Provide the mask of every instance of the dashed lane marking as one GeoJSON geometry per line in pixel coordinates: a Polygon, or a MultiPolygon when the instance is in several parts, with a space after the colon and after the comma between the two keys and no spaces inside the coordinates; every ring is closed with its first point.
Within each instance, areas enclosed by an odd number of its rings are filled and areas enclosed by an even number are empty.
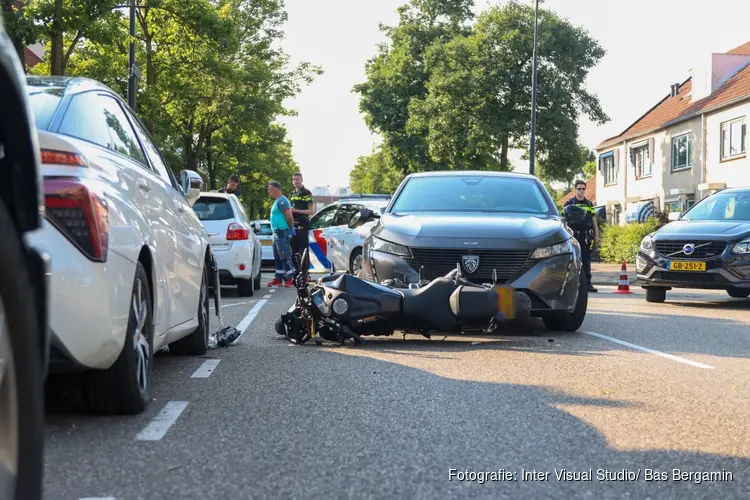
{"type": "Polygon", "coordinates": [[[219,359],[208,359],[194,372],[191,378],[208,378],[214,371],[221,360],[219,359]]]}
{"type": "Polygon", "coordinates": [[[156,441],[160,440],[165,436],[169,429],[177,420],[188,405],[188,401],[169,401],[165,406],[143,430],[136,436],[136,440],[143,441],[156,441]]]}
{"type": "Polygon", "coordinates": [[[684,358],[649,348],[630,343],[616,338],[594,332],[589,332],[587,331],[583,333],[607,340],[611,342],[646,352],[672,360],[693,366],[698,368],[707,369],[713,369],[714,367],[684,358]]]}

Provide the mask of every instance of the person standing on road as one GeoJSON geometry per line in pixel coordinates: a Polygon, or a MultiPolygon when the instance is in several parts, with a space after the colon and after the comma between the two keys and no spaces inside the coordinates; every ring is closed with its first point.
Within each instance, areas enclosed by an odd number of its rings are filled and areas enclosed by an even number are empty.
{"type": "Polygon", "coordinates": [[[594,205],[593,202],[585,197],[586,182],[578,179],[575,183],[575,196],[568,200],[564,206],[575,205],[587,210],[587,216],[582,222],[574,224],[575,227],[571,226],[574,232],[574,236],[579,243],[581,248],[583,268],[587,278],[589,292],[597,293],[597,290],[591,282],[592,278],[591,267],[591,254],[593,245],[599,244],[599,234],[594,205]]]}
{"type": "MultiPolygon", "coordinates": [[[[303,184],[303,178],[300,172],[293,173],[292,181],[295,188],[291,193],[289,199],[293,216],[296,233],[293,237],[291,243],[291,249],[293,257],[298,254],[302,255],[309,245],[309,231],[310,223],[309,219],[313,212],[313,203],[312,194],[303,184]]],[[[296,268],[297,262],[293,258],[293,262],[296,268]]]]}
{"type": "Polygon", "coordinates": [[[270,222],[273,233],[273,252],[275,263],[275,277],[267,286],[272,287],[282,285],[288,287],[292,286],[292,280],[294,273],[294,268],[291,251],[291,239],[295,233],[295,229],[290,202],[282,193],[279,181],[272,180],[268,184],[268,193],[274,200],[270,215],[270,222]]]}

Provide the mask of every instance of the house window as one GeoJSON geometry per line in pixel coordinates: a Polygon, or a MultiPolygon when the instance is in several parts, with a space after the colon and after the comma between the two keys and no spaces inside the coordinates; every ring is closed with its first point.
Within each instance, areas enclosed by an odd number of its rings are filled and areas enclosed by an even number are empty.
{"type": "Polygon", "coordinates": [[[670,200],[665,202],[665,211],[669,213],[674,212],[680,213],[680,201],[678,200],[670,200]]]}
{"type": "Polygon", "coordinates": [[[615,167],[615,162],[614,155],[611,154],[600,159],[602,164],[601,169],[604,174],[604,181],[605,185],[609,185],[617,183],[617,171],[615,167]]]}
{"type": "Polygon", "coordinates": [[[687,169],[692,167],[692,135],[689,133],[672,138],[672,171],[687,169]]]}
{"type": "Polygon", "coordinates": [[[652,176],[651,162],[649,156],[649,148],[648,144],[644,144],[644,145],[632,148],[631,151],[631,162],[635,169],[636,178],[652,176]]]}
{"type": "Polygon", "coordinates": [[[721,124],[721,159],[730,159],[745,154],[746,150],[746,121],[744,117],[721,124]]]}

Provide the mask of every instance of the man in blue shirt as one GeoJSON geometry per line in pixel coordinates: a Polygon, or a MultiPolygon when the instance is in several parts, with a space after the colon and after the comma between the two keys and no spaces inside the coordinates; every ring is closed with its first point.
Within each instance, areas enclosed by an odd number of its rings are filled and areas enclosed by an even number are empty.
{"type": "Polygon", "coordinates": [[[270,287],[282,285],[288,287],[292,286],[292,280],[294,272],[293,257],[291,253],[291,239],[295,232],[294,221],[289,200],[282,194],[281,185],[278,181],[273,180],[268,183],[268,194],[275,200],[271,209],[270,222],[273,233],[273,251],[275,263],[275,278],[267,284],[270,287]]]}

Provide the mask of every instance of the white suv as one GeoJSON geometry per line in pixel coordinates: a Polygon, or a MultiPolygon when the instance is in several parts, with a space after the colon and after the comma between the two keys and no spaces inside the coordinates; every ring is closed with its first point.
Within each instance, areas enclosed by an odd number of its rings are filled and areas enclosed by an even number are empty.
{"type": "Polygon", "coordinates": [[[51,332],[50,373],[81,371],[85,404],[90,412],[122,414],[141,412],[151,402],[153,354],[167,344],[172,354],[201,355],[207,351],[209,335],[209,305],[208,286],[212,285],[212,257],[206,232],[188,202],[199,194],[202,181],[196,173],[186,175],[186,186],[180,186],[141,122],[115,92],[96,81],[80,78],[28,76],[27,83],[28,100],[34,112],[40,146],[45,197],[45,216],[41,232],[29,240],[32,245],[51,254],[50,303],[49,325],[51,332]]]}
{"type": "Polygon", "coordinates": [[[261,272],[262,250],[260,242],[248,219],[245,209],[234,194],[214,192],[205,192],[200,194],[193,207],[208,234],[211,247],[218,264],[221,284],[237,285],[238,296],[254,296],[254,290],[261,289],[261,272]]]}

